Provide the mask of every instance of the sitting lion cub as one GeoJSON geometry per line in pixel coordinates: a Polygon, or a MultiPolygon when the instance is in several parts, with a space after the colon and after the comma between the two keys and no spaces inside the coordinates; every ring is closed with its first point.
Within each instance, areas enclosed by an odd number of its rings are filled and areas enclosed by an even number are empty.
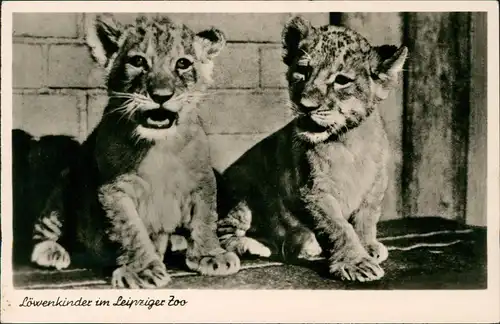
{"type": "Polygon", "coordinates": [[[108,102],[101,121],[83,145],[79,162],[65,174],[60,186],[55,189],[35,227],[32,261],[41,266],[63,268],[69,266],[71,250],[78,244],[83,245],[101,266],[117,266],[112,275],[112,284],[116,287],[143,288],[163,286],[170,280],[163,260],[171,234],[179,227],[187,233],[186,263],[189,268],[207,275],[226,275],[239,271],[240,261],[236,254],[222,249],[216,233],[216,183],[210,161],[208,140],[200,122],[197,104],[211,78],[213,59],[224,48],[225,38],[219,30],[211,29],[195,34],[184,25],[176,25],[166,18],[138,18],[134,25],[121,26],[110,16],[104,15],[96,18],[87,35],[87,41],[95,58],[107,71],[108,102]]]}
{"type": "Polygon", "coordinates": [[[225,189],[221,201],[219,232],[224,247],[241,255],[245,253],[263,256],[278,255],[285,259],[314,258],[323,253],[328,260],[330,273],[345,280],[366,281],[379,279],[385,274],[379,264],[388,257],[388,250],[376,238],[376,225],[381,213],[381,206],[388,179],[386,167],[389,151],[388,142],[377,107],[397,82],[407,55],[406,47],[397,48],[393,46],[372,47],[365,38],[347,28],[335,26],[314,27],[300,17],[295,17],[285,25],[282,36],[284,53],[283,59],[288,68],[287,76],[290,98],[297,116],[292,122],[253,147],[223,173],[222,178],[225,189]]]}

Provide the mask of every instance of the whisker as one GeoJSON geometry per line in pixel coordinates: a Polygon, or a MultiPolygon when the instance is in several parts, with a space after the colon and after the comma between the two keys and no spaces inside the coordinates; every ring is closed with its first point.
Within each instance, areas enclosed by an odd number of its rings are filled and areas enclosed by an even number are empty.
{"type": "Polygon", "coordinates": [[[116,112],[120,112],[119,111],[124,109],[124,107],[119,107],[115,108],[109,111],[103,113],[106,115],[110,115],[116,112]]]}
{"type": "Polygon", "coordinates": [[[111,98],[133,98],[134,96],[133,94],[129,93],[115,92],[111,92],[108,96],[111,98]]]}
{"type": "Polygon", "coordinates": [[[122,119],[126,118],[126,114],[129,109],[129,107],[125,107],[125,108],[122,113],[121,113],[119,118],[118,121],[119,123],[122,119]]]}
{"type": "Polygon", "coordinates": [[[111,98],[130,98],[148,101],[152,101],[150,100],[152,99],[147,96],[138,93],[134,93],[116,92],[111,92],[109,96],[111,98]]]}
{"type": "Polygon", "coordinates": [[[140,140],[141,139],[139,134],[137,130],[138,129],[134,129],[133,134],[133,138],[135,141],[135,145],[138,145],[140,140]]]}
{"type": "Polygon", "coordinates": [[[139,134],[137,133],[136,132],[135,141],[135,145],[138,145],[141,140],[141,138],[139,134]]]}
{"type": "Polygon", "coordinates": [[[109,98],[113,99],[117,98],[115,99],[131,99],[129,98],[133,99],[135,97],[133,96],[117,95],[112,95],[108,96],[109,98]]]}
{"type": "Polygon", "coordinates": [[[148,96],[140,94],[135,93],[134,95],[138,98],[141,99],[148,101],[152,101],[152,99],[148,96]]]}
{"type": "Polygon", "coordinates": [[[296,104],[289,100],[286,103],[293,114],[299,117],[302,116],[306,115],[306,113],[302,112],[296,104]]]}
{"type": "Polygon", "coordinates": [[[130,108],[129,108],[127,116],[128,120],[132,120],[133,115],[137,110],[139,108],[139,104],[136,102],[134,102],[131,106],[130,104],[130,108]]]}
{"type": "Polygon", "coordinates": [[[121,113],[126,110],[126,107],[122,107],[119,109],[114,109],[108,112],[106,112],[106,115],[110,115],[116,113],[121,113]]]}
{"type": "Polygon", "coordinates": [[[300,49],[306,56],[309,60],[310,59],[312,58],[310,54],[303,49],[300,49]]]}
{"type": "Polygon", "coordinates": [[[119,106],[115,108],[108,112],[108,114],[115,113],[113,112],[118,112],[118,111],[127,109],[127,107],[130,103],[134,101],[132,98],[123,102],[122,105],[119,106]]]}
{"type": "Polygon", "coordinates": [[[126,106],[125,106],[119,119],[118,118],[119,123],[124,118],[130,121],[132,120],[132,116],[138,106],[137,102],[133,101],[132,101],[126,106]]]}

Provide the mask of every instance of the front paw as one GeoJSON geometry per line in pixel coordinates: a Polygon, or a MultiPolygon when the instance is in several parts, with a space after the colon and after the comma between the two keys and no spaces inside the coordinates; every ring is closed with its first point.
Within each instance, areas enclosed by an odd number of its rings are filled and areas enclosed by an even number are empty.
{"type": "Polygon", "coordinates": [[[132,289],[147,288],[160,288],[165,286],[171,281],[164,263],[154,261],[146,268],[137,273],[133,271],[126,266],[123,266],[115,270],[112,275],[112,286],[115,288],[128,288],[132,289]]]}
{"type": "Polygon", "coordinates": [[[361,282],[372,281],[381,279],[384,275],[384,270],[377,264],[376,260],[369,257],[363,257],[354,261],[347,262],[345,261],[339,262],[333,262],[330,266],[330,273],[335,276],[343,280],[352,281],[357,281],[361,282]]]}
{"type": "Polygon", "coordinates": [[[35,245],[31,257],[31,261],[36,264],[43,267],[51,267],[55,268],[59,270],[66,268],[70,265],[70,258],[69,254],[61,245],[54,241],[43,241],[35,245]]]}
{"type": "Polygon", "coordinates": [[[210,275],[214,276],[221,275],[228,275],[233,274],[239,271],[240,267],[240,259],[235,253],[231,252],[226,252],[213,256],[208,256],[200,258],[199,264],[196,270],[203,275],[210,275]]]}
{"type": "Polygon", "coordinates": [[[223,238],[221,241],[222,246],[229,252],[233,252],[240,256],[247,254],[259,257],[263,257],[265,258],[270,257],[271,251],[268,247],[256,240],[245,236],[233,236],[235,237],[223,238]]]}
{"type": "Polygon", "coordinates": [[[369,255],[375,259],[377,263],[381,263],[387,259],[389,254],[387,248],[381,243],[377,241],[373,243],[366,244],[366,249],[369,255]]]}
{"type": "Polygon", "coordinates": [[[300,229],[288,233],[283,243],[283,256],[285,260],[290,259],[295,259],[314,260],[318,258],[321,254],[322,250],[313,232],[309,230],[304,229],[300,229]]]}
{"type": "Polygon", "coordinates": [[[187,250],[188,244],[187,239],[183,236],[174,234],[170,236],[171,251],[174,252],[179,251],[183,251],[187,250]]]}

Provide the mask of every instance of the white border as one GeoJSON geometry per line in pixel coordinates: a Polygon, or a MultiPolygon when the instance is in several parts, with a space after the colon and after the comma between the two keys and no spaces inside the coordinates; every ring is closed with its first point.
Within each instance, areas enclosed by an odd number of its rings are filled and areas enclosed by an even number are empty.
{"type": "Polygon", "coordinates": [[[148,2],[77,2],[49,1],[43,2],[2,2],[2,74],[1,113],[2,199],[2,264],[1,279],[2,291],[1,318],[3,322],[96,322],[281,322],[455,322],[500,322],[499,261],[499,144],[499,81],[498,4],[493,1],[324,1],[317,2],[303,1],[264,1],[148,2]],[[488,17],[488,174],[488,289],[472,291],[305,291],[233,290],[229,291],[213,290],[165,290],[145,291],[77,290],[25,291],[12,289],[11,261],[12,241],[12,212],[11,165],[12,85],[12,12],[18,12],[357,12],[381,11],[388,12],[413,11],[488,11],[488,17]],[[95,299],[96,296],[113,300],[120,295],[127,297],[167,299],[170,294],[188,300],[189,304],[185,308],[157,307],[150,310],[138,308],[18,308],[24,296],[46,299],[56,297],[95,299]]]}

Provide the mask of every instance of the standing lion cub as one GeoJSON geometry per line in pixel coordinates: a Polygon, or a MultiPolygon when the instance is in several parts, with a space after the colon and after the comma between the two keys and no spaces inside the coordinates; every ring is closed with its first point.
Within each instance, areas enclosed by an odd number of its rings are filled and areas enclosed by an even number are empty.
{"type": "Polygon", "coordinates": [[[297,116],[293,121],[252,148],[224,172],[222,176],[225,189],[222,193],[219,230],[224,247],[241,255],[247,253],[263,256],[278,255],[285,259],[311,259],[323,253],[328,260],[330,274],[345,280],[367,281],[380,279],[385,273],[379,264],[388,257],[388,250],[376,238],[376,225],[381,213],[381,206],[388,180],[387,169],[389,153],[388,142],[377,107],[397,82],[407,55],[406,47],[385,46],[373,47],[362,36],[347,28],[336,26],[313,27],[301,17],[295,17],[286,24],[282,33],[283,61],[288,67],[287,77],[291,102],[297,116]]]}
{"type": "Polygon", "coordinates": [[[96,18],[87,35],[87,41],[95,58],[107,71],[108,102],[101,121],[83,145],[79,162],[64,175],[60,185],[55,189],[35,227],[32,261],[40,266],[62,268],[69,266],[71,252],[81,244],[99,265],[116,267],[111,278],[114,287],[145,288],[163,286],[170,280],[163,260],[171,234],[179,227],[187,233],[186,263],[189,268],[207,275],[225,275],[237,272],[240,266],[238,255],[221,248],[216,232],[216,189],[215,178],[210,162],[208,141],[198,115],[197,104],[211,78],[214,57],[218,55],[225,43],[224,35],[214,28],[196,34],[183,25],[176,25],[166,18],[138,18],[135,24],[122,26],[110,16],[104,15],[96,18]]]}

